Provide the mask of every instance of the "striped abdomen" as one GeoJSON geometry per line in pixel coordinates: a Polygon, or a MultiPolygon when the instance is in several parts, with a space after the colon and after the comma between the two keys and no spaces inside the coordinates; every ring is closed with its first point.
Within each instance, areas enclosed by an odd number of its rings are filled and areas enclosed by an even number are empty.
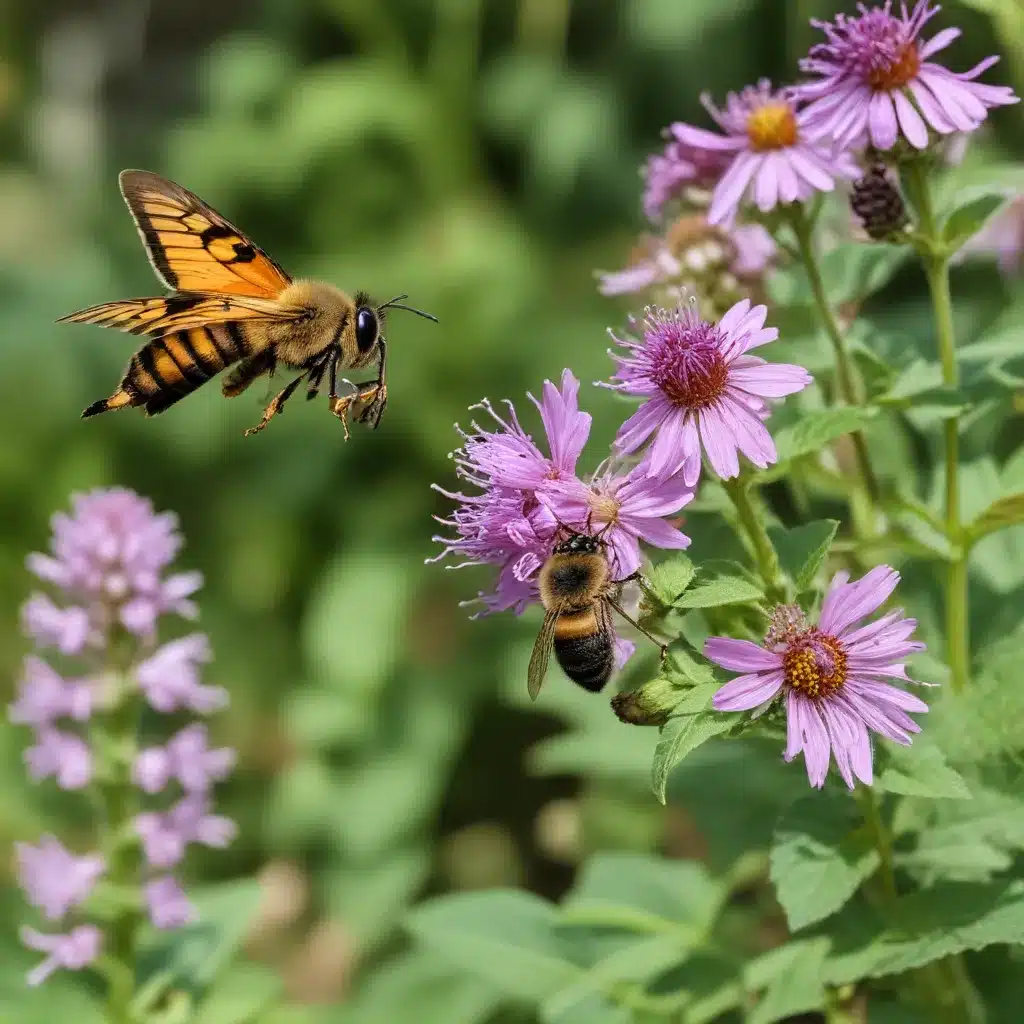
{"type": "Polygon", "coordinates": [[[193,328],[153,339],[132,356],[118,389],[111,397],[94,403],[82,413],[86,417],[128,406],[142,406],[150,416],[163,411],[201,386],[227,366],[249,355],[251,347],[245,323],[229,322],[193,328]]]}
{"type": "Polygon", "coordinates": [[[595,692],[600,691],[609,679],[614,667],[614,638],[599,604],[596,603],[584,609],[560,614],[556,620],[554,634],[554,652],[560,665],[567,676],[585,689],[595,692]]]}

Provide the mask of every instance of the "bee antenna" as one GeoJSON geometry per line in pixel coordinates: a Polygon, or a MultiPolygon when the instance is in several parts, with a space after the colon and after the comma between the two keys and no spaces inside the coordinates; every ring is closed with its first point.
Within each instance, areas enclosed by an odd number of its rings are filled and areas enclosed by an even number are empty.
{"type": "Polygon", "coordinates": [[[417,308],[406,305],[400,301],[408,297],[406,294],[401,294],[377,307],[378,312],[390,308],[400,309],[411,312],[436,323],[439,322],[437,317],[417,308]]]}

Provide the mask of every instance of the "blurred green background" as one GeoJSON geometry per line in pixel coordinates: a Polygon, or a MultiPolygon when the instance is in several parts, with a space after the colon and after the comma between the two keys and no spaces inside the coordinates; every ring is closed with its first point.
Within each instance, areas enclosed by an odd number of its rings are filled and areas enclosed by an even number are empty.
{"type": "MultiPolygon", "coordinates": [[[[260,875],[264,897],[246,943],[252,961],[272,967],[293,1005],[343,1005],[325,1019],[397,1021],[402,985],[426,987],[397,927],[406,908],[428,893],[506,882],[558,897],[587,851],[635,847],[727,862],[756,842],[788,789],[772,771],[747,769],[743,751],[710,755],[690,773],[686,797],[664,812],[650,797],[647,778],[655,732],[618,725],[606,705],[554,677],[540,709],[526,707],[524,669],[538,617],[469,620],[459,603],[488,583],[482,574],[423,565],[434,554],[432,517],[449,507],[429,484],[453,487],[454,425],[480,397],[514,398],[534,428],[522,394],[570,365],[584,383],[608,375],[605,328],[625,312],[595,293],[593,269],[620,267],[641,224],[639,166],[670,120],[700,120],[699,91],[721,95],[763,75],[785,82],[814,36],[807,19],[833,9],[810,0],[45,0],[0,0],[0,657],[9,693],[24,651],[16,611],[32,587],[23,558],[47,543],[48,519],[76,489],[125,484],[180,515],[187,544],[180,566],[203,570],[202,621],[217,654],[207,679],[231,690],[232,709],[214,724],[219,738],[239,748],[239,770],[221,798],[242,829],[231,850],[189,860],[195,879],[260,875]],[[82,423],[78,411],[114,388],[133,341],[112,331],[53,325],[55,317],[91,303],[159,292],[115,185],[121,167],[149,168],[186,184],[246,231],[289,270],[385,298],[400,292],[441,319],[440,327],[401,313],[391,319],[390,407],[376,434],[356,427],[348,445],[325,403],[296,402],[258,439],[241,436],[261,415],[263,387],[227,403],[214,385],[151,421],[132,411],[82,423]],[[701,810],[701,770],[710,779],[727,774],[745,809],[742,823],[723,812],[726,793],[701,810]]],[[[11,841],[35,835],[58,814],[88,826],[83,802],[23,783],[18,731],[0,726],[0,860],[9,878],[11,841]]],[[[1008,58],[993,78],[1022,84],[1019,5],[948,3],[943,22],[966,28],[949,61],[960,70],[998,49],[1008,58]]],[[[596,418],[586,470],[600,459],[622,415],[609,393],[585,387],[583,402],[596,418]]],[[[31,1020],[31,1008],[12,1010],[25,958],[4,956],[0,1020],[31,1020]]],[[[1009,152],[1023,141],[1018,107],[995,118],[995,141],[1009,152]]],[[[490,1012],[486,993],[467,991],[462,1021],[490,1012]]],[[[2,928],[11,933],[23,906],[7,891],[2,928]]]]}

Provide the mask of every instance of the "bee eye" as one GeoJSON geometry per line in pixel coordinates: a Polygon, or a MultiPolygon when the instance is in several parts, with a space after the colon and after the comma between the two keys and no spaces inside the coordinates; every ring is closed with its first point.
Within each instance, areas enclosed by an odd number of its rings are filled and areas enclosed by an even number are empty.
{"type": "Polygon", "coordinates": [[[355,329],[357,346],[362,353],[371,349],[378,339],[378,320],[374,311],[366,307],[360,307],[357,312],[355,329]]]}

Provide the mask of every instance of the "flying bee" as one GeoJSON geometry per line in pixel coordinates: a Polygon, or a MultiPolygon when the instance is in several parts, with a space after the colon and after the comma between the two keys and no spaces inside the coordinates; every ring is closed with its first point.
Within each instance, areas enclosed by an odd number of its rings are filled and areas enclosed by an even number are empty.
{"type": "Polygon", "coordinates": [[[246,431],[247,436],[264,428],[305,379],[308,399],[315,399],[326,376],[329,384],[330,411],[342,421],[347,440],[350,410],[356,420],[376,429],[387,403],[385,320],[388,309],[403,309],[437,322],[432,315],[402,304],[405,294],[375,306],[364,292],[353,297],[327,283],[291,279],[280,266],[233,225],[188,190],[151,172],[125,169],[119,176],[120,189],[157,275],[172,295],[110,302],[73,313],[57,321],[97,324],[152,338],[132,356],[117,390],[108,398],[93,403],[82,414],[84,418],[124,407],[141,406],[148,416],[162,412],[232,364],[238,364],[221,385],[225,397],[236,397],[262,376],[273,374],[279,364],[302,372],[267,405],[260,423],[246,431]],[[363,369],[376,360],[376,379],[358,385],[343,379],[351,393],[338,396],[338,371],[363,369]]]}
{"type": "Polygon", "coordinates": [[[622,609],[619,602],[623,584],[635,580],[642,581],[638,572],[619,580],[614,580],[603,540],[599,537],[581,533],[573,533],[556,545],[540,570],[538,581],[545,617],[533,649],[528,671],[528,691],[533,700],[538,696],[545,677],[552,647],[559,664],[568,677],[587,690],[597,693],[605,686],[613,670],[615,637],[612,615],[613,610],[658,645],[663,659],[668,649],[622,609]]]}

